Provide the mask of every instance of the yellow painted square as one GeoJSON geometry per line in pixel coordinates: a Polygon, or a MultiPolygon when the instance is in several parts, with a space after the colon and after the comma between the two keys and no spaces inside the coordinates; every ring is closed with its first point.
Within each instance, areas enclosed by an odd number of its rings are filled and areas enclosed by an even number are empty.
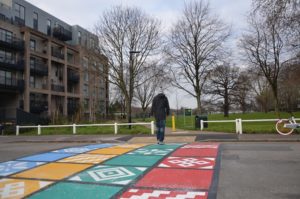
{"type": "Polygon", "coordinates": [[[91,151],[87,153],[94,154],[103,154],[103,155],[107,154],[114,155],[118,155],[123,154],[132,150],[134,149],[130,148],[118,148],[114,147],[116,148],[110,147],[112,148],[107,148],[99,149],[92,151],[91,151]]]}
{"type": "Polygon", "coordinates": [[[82,154],[78,155],[66,158],[59,161],[57,162],[61,162],[78,163],[93,164],[97,164],[113,157],[115,157],[115,155],[110,155],[92,154],[82,154]]]}
{"type": "Polygon", "coordinates": [[[92,165],[82,164],[60,163],[48,163],[50,164],[43,165],[33,169],[29,170],[13,175],[13,177],[29,178],[46,179],[55,180],[59,180],[70,176],[75,173],[79,172],[91,166],[92,165]]]}
{"type": "Polygon", "coordinates": [[[31,180],[19,179],[11,179],[5,178],[0,180],[0,198],[11,199],[13,199],[22,198],[43,188],[53,183],[54,182],[48,181],[31,180]]]}

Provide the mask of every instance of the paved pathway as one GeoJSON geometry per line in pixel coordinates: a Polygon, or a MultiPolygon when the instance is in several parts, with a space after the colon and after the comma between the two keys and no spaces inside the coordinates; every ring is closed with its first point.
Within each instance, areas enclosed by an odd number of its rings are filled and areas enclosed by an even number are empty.
{"type": "Polygon", "coordinates": [[[66,148],[19,158],[17,160],[0,163],[0,198],[59,198],[99,198],[103,199],[110,198],[116,198],[129,199],[137,198],[141,199],[146,198],[192,198],[201,199],[216,198],[216,189],[218,181],[218,176],[220,164],[219,143],[187,143],[169,143],[165,145],[149,144],[92,144],[66,148]]]}

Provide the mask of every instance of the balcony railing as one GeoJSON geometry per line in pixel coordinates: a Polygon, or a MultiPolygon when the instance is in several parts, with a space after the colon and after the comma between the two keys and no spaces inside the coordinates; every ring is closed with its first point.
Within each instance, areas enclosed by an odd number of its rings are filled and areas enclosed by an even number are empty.
{"type": "Polygon", "coordinates": [[[13,70],[24,71],[24,60],[22,59],[16,60],[4,59],[0,59],[0,67],[10,70],[12,69],[13,70]]]}
{"type": "Polygon", "coordinates": [[[63,85],[51,84],[51,90],[53,91],[60,92],[64,92],[64,86],[63,85]]]}
{"type": "Polygon", "coordinates": [[[1,47],[11,49],[15,50],[22,51],[24,50],[24,41],[16,37],[12,36],[2,33],[0,33],[0,46],[3,46],[1,47]]]}
{"type": "Polygon", "coordinates": [[[24,91],[24,87],[25,85],[24,80],[15,78],[4,77],[0,77],[0,87],[3,89],[14,90],[22,92],[24,91]]]}
{"type": "Polygon", "coordinates": [[[68,82],[72,82],[77,83],[79,82],[79,78],[80,78],[78,73],[74,72],[75,71],[68,70],[67,79],[68,77],[68,82]]]}
{"type": "Polygon", "coordinates": [[[48,110],[48,105],[47,101],[43,101],[31,100],[30,103],[30,112],[33,113],[40,113],[48,110]]]}
{"type": "Polygon", "coordinates": [[[56,26],[58,27],[54,27],[53,32],[53,37],[57,38],[58,39],[63,41],[67,41],[72,40],[72,32],[68,30],[67,30],[61,26],[56,26]]]}
{"type": "Polygon", "coordinates": [[[38,61],[35,61],[34,66],[33,64],[30,68],[30,72],[33,74],[45,76],[49,75],[48,74],[48,69],[47,65],[42,62],[38,61]]]}
{"type": "Polygon", "coordinates": [[[51,52],[52,56],[60,59],[64,59],[64,55],[61,51],[60,49],[54,48],[52,46],[51,52]]]}
{"type": "Polygon", "coordinates": [[[20,26],[25,26],[25,20],[20,18],[16,16],[15,15],[14,24],[20,26]]]}

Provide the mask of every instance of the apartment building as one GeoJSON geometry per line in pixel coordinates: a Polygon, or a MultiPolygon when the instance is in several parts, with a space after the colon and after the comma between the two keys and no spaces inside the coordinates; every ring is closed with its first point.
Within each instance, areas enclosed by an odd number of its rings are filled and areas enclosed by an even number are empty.
{"type": "Polygon", "coordinates": [[[79,112],[88,116],[93,119],[96,114],[106,115],[108,104],[108,63],[106,57],[97,52],[98,40],[97,36],[77,25],[70,25],[29,3],[23,0],[0,0],[0,109],[2,118],[14,118],[16,108],[39,115],[45,115],[49,116],[58,115],[71,116],[79,112]]]}

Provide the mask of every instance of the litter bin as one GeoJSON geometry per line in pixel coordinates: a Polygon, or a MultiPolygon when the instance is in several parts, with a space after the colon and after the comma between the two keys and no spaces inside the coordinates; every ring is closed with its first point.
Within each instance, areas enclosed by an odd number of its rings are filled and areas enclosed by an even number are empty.
{"type": "MultiPolygon", "coordinates": [[[[201,120],[206,121],[208,120],[208,117],[204,115],[200,116],[196,115],[195,118],[195,127],[196,129],[200,129],[201,127],[201,120]]],[[[206,128],[208,128],[208,123],[203,123],[203,127],[206,128]]]]}

